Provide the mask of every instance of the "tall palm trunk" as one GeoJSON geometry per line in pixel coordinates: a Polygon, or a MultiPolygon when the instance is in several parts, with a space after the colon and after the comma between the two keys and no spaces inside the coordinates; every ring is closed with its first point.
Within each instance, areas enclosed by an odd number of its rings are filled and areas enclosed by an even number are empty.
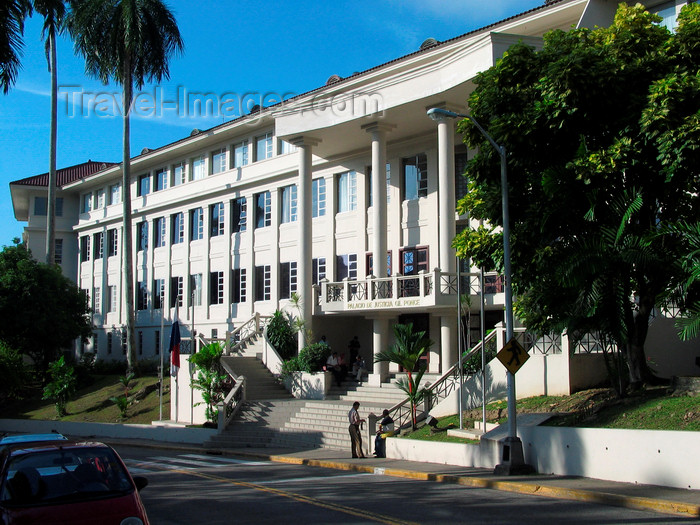
{"type": "Polygon", "coordinates": [[[55,264],[55,248],[56,188],[56,167],[57,145],[57,67],[56,36],[54,31],[50,30],[48,34],[48,40],[50,51],[50,62],[49,66],[51,77],[51,106],[50,129],[50,151],[48,185],[47,206],[46,259],[46,263],[50,265],[55,264]]]}
{"type": "Polygon", "coordinates": [[[137,365],[135,347],[135,295],[134,290],[135,284],[132,245],[132,218],[130,186],[130,114],[133,92],[133,82],[131,72],[131,62],[128,56],[124,60],[123,107],[123,163],[122,168],[123,176],[122,180],[123,222],[122,271],[126,311],[127,351],[127,366],[128,372],[134,371],[137,365]]]}

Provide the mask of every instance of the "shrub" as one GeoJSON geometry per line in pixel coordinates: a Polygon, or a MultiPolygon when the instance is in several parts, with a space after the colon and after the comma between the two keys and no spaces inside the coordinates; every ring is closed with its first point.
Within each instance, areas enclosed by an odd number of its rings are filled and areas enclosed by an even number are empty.
{"type": "Polygon", "coordinates": [[[331,353],[331,349],[327,344],[319,343],[315,343],[305,347],[300,351],[298,356],[293,357],[284,361],[280,372],[282,377],[286,377],[295,372],[307,372],[312,373],[321,371],[331,353]]]}
{"type": "Polygon", "coordinates": [[[209,422],[216,423],[218,416],[217,404],[224,399],[225,395],[224,390],[224,386],[229,376],[222,371],[220,363],[221,356],[223,355],[223,346],[218,342],[213,342],[205,345],[196,353],[189,357],[189,361],[196,366],[197,372],[196,378],[192,380],[192,387],[199,389],[202,393],[203,403],[206,404],[206,417],[209,422]]]}
{"type": "Polygon", "coordinates": [[[58,360],[49,364],[49,374],[51,381],[45,386],[42,399],[49,399],[54,401],[56,407],[57,415],[62,418],[66,413],[66,406],[68,399],[72,396],[75,391],[77,381],[73,367],[67,364],[62,355],[58,360]]]}
{"type": "Polygon", "coordinates": [[[23,361],[22,355],[14,349],[9,347],[6,343],[0,341],[0,398],[19,398],[23,387],[29,380],[29,373],[23,361]]]}
{"type": "Polygon", "coordinates": [[[289,317],[285,316],[286,315],[277,309],[273,314],[271,319],[267,326],[266,332],[268,340],[283,360],[291,359],[296,353],[297,345],[296,334],[289,317]]]}

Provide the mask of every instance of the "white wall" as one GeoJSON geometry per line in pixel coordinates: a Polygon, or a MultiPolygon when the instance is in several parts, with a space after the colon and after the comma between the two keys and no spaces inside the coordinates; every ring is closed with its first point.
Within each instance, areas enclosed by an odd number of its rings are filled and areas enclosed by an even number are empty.
{"type": "Polygon", "coordinates": [[[206,420],[205,413],[206,407],[204,404],[193,406],[199,403],[203,402],[201,391],[190,387],[191,381],[191,376],[194,372],[194,366],[190,364],[188,360],[189,355],[181,355],[181,366],[177,375],[177,388],[175,381],[171,380],[171,420],[181,423],[194,424],[203,424],[206,420]]]}

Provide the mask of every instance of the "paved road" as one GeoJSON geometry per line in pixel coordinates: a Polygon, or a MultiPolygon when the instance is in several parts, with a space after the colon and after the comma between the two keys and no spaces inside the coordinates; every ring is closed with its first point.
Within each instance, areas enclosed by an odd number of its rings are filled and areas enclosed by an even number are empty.
{"type": "Polygon", "coordinates": [[[117,446],[133,475],[146,475],[150,484],[141,493],[153,525],[195,524],[270,523],[356,524],[363,523],[406,524],[412,523],[529,524],[556,523],[579,524],[642,524],[695,523],[699,521],[649,512],[444,484],[393,478],[388,476],[325,469],[186,452],[117,446]]]}

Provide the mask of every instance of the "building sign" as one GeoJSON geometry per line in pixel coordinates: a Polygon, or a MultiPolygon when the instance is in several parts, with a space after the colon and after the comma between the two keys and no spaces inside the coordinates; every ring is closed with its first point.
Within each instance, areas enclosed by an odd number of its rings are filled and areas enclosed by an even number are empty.
{"type": "Polygon", "coordinates": [[[367,301],[349,302],[347,305],[347,310],[383,309],[390,308],[401,308],[421,305],[421,300],[412,298],[410,299],[386,299],[367,301]]]}
{"type": "Polygon", "coordinates": [[[498,353],[496,356],[503,365],[514,375],[530,357],[530,356],[515,338],[513,338],[505,344],[503,348],[498,353]]]}

